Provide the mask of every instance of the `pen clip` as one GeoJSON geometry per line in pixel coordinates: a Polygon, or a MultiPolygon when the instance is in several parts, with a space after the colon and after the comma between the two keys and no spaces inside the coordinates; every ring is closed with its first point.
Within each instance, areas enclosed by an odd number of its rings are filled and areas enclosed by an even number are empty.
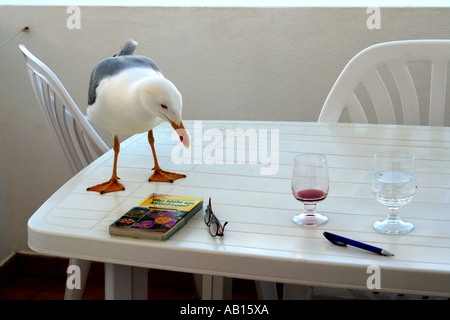
{"type": "Polygon", "coordinates": [[[327,232],[324,232],[323,234],[327,240],[328,240],[332,243],[339,246],[347,246],[347,244],[343,242],[341,242],[337,240],[333,237],[332,236],[332,235],[327,232]]]}

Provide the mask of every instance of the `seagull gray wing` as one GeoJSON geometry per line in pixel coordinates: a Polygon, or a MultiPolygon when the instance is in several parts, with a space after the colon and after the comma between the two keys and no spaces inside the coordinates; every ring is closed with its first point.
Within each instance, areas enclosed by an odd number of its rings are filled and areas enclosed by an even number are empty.
{"type": "Polygon", "coordinates": [[[92,72],[89,85],[88,98],[88,105],[94,104],[96,99],[96,90],[102,80],[109,77],[116,75],[121,72],[127,69],[134,68],[149,68],[157,72],[161,73],[161,71],[157,64],[152,60],[146,57],[142,56],[123,55],[119,55],[119,56],[108,58],[102,61],[96,66],[92,72]]]}

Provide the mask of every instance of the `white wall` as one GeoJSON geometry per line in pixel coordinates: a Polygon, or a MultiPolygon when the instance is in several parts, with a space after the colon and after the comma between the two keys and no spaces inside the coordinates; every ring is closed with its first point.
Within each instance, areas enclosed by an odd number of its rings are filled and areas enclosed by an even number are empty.
{"type": "MultiPolygon", "coordinates": [[[[8,197],[8,184],[6,171],[4,169],[4,161],[3,150],[0,138],[0,266],[6,261],[10,258],[14,251],[13,231],[11,228],[11,212],[9,204],[10,204],[8,197]]],[[[1,131],[0,134],[1,137],[1,131]]]]}
{"type": "MultiPolygon", "coordinates": [[[[365,7],[339,8],[245,8],[169,7],[81,7],[81,30],[68,30],[66,7],[42,6],[0,6],[0,39],[5,39],[25,26],[30,26],[30,31],[19,35],[0,49],[0,126],[1,150],[6,178],[0,181],[0,190],[10,202],[15,250],[27,251],[26,222],[33,213],[69,176],[34,97],[27,76],[23,58],[16,45],[23,43],[54,70],[83,111],[86,107],[88,82],[91,70],[99,60],[117,53],[124,41],[132,37],[140,43],[136,53],[151,56],[184,95],[184,119],[216,119],[316,121],[327,94],[342,69],[350,58],[364,48],[375,43],[393,40],[450,37],[450,8],[381,8],[381,30],[369,30],[365,24],[369,16],[365,7]]],[[[0,212],[0,225],[9,224],[8,213],[0,212]]],[[[12,236],[7,234],[8,239],[0,244],[7,248],[12,236]]],[[[5,253],[0,249],[0,262],[5,253]]]]}

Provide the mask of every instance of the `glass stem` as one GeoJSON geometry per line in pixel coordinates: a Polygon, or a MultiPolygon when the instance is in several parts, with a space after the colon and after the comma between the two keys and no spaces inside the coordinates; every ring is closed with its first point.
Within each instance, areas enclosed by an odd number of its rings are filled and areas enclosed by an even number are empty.
{"type": "Polygon", "coordinates": [[[314,215],[316,212],[316,203],[305,203],[304,208],[304,213],[308,215],[314,215]]]}
{"type": "Polygon", "coordinates": [[[389,213],[388,220],[398,220],[400,219],[399,216],[398,212],[399,208],[397,207],[389,207],[389,213]]]}

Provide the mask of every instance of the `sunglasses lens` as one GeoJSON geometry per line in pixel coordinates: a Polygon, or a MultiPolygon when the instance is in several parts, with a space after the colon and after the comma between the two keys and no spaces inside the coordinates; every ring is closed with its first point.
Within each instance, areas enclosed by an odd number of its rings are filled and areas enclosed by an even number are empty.
{"type": "Polygon", "coordinates": [[[204,222],[207,224],[209,224],[211,215],[209,205],[205,211],[204,218],[204,222]]]}
{"type": "Polygon", "coordinates": [[[209,231],[212,236],[216,236],[218,232],[218,224],[214,222],[209,226],[209,231]]]}

